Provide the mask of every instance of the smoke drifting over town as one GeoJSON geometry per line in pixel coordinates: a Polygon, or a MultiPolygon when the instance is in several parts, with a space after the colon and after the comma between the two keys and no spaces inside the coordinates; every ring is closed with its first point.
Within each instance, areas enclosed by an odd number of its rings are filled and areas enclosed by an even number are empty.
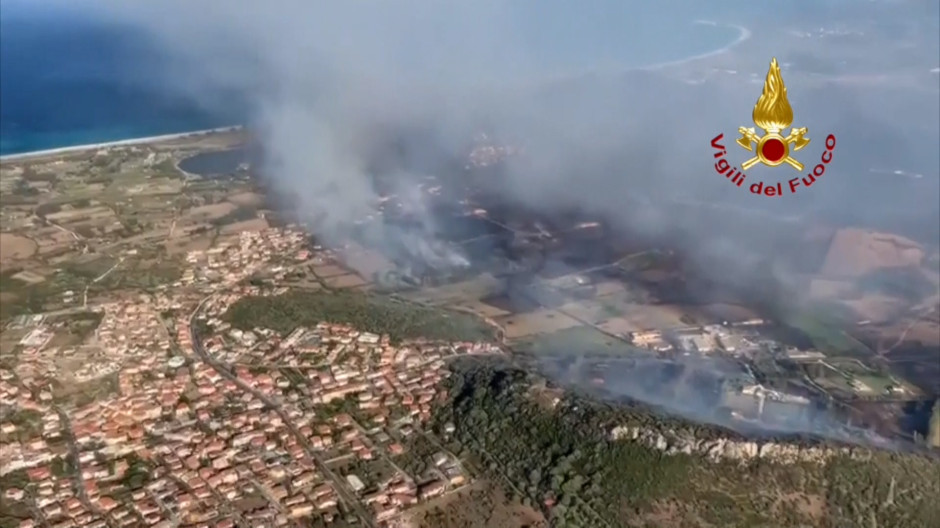
{"type": "MultiPolygon", "coordinates": [[[[938,111],[935,30],[910,24],[893,28],[892,43],[873,25],[883,6],[864,6],[844,24],[831,16],[844,12],[825,2],[798,2],[784,22],[795,28],[847,27],[857,23],[868,35],[847,34],[811,45],[771,23],[749,2],[555,2],[425,2],[413,1],[357,2],[208,0],[197,3],[167,0],[148,3],[94,1],[93,14],[111,22],[132,26],[152,38],[161,57],[158,79],[212,106],[220,93],[238,93],[251,102],[251,125],[265,148],[264,172],[278,193],[291,198],[301,213],[329,243],[341,241],[352,224],[371,214],[380,195],[391,191],[407,202],[414,185],[444,161],[466,155],[469,139],[479,132],[523,147],[526,155],[510,159],[490,189],[508,201],[539,211],[576,210],[603,216],[615,227],[652,236],[674,230],[682,232],[690,255],[702,255],[702,267],[714,274],[738,273],[731,266],[749,268],[790,248],[768,242],[766,250],[737,238],[745,230],[771,240],[780,222],[795,215],[819,215],[834,223],[905,223],[915,236],[930,237],[938,230],[938,111]],[[715,175],[710,140],[722,131],[731,149],[739,126],[747,126],[771,55],[784,64],[797,126],[809,126],[812,142],[803,161],[811,168],[828,132],[839,137],[838,153],[824,180],[800,194],[773,199],[755,196],[715,175]],[[696,45],[685,40],[697,18],[747,26],[755,36],[732,49],[735,73],[713,71],[709,59],[639,72],[636,68],[682,57],[660,56],[666,48],[701,55],[734,41],[734,30],[724,43],[696,45]],[[903,56],[906,73],[890,83],[871,74],[903,56]],[[691,218],[676,211],[710,203],[720,204],[691,218]],[[923,178],[875,175],[872,169],[923,174],[923,178]],[[736,215],[740,233],[729,233],[722,225],[731,213],[736,215]],[[765,30],[778,32],[770,39],[755,37],[765,30]],[[376,176],[383,176],[385,189],[376,188],[376,176]]],[[[387,226],[374,233],[375,239],[392,239],[423,253],[439,219],[425,210],[411,230],[387,226]]],[[[637,379],[621,392],[671,407],[674,400],[641,389],[637,379]]],[[[704,416],[703,409],[681,408],[681,412],[704,416]]],[[[434,256],[459,262],[462,255],[434,256]]],[[[414,198],[413,209],[421,210],[421,198],[414,198]]]]}

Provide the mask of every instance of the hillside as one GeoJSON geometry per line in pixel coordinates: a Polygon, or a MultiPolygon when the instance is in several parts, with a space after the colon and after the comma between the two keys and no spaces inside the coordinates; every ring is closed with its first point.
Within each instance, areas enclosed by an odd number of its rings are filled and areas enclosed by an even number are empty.
{"type": "Polygon", "coordinates": [[[628,527],[713,526],[818,526],[927,527],[940,515],[940,461],[924,456],[823,445],[798,445],[779,442],[759,444],[713,428],[657,417],[639,408],[615,407],[568,396],[558,400],[554,393],[538,389],[531,377],[521,371],[490,366],[456,365],[448,402],[438,409],[435,420],[439,433],[448,421],[457,425],[449,447],[466,455],[524,504],[540,508],[554,526],[628,527]]]}

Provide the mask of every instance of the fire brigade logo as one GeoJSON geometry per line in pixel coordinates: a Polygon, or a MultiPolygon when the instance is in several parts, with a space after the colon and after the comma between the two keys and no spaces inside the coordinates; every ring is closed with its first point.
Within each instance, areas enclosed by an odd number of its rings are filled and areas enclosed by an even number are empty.
{"type": "MultiPolygon", "coordinates": [[[[743,187],[747,178],[745,172],[759,163],[771,168],[786,164],[798,171],[803,171],[804,165],[790,154],[800,151],[810,144],[807,127],[791,127],[793,120],[793,111],[788,100],[787,93],[776,57],[771,61],[761,94],[752,111],[752,122],[763,131],[763,135],[758,135],[755,127],[739,127],[740,138],[736,139],[737,145],[755,155],[741,163],[739,170],[727,158],[728,151],[723,143],[724,135],[720,132],[711,142],[716,172],[738,187],[743,187]]],[[[783,197],[787,187],[792,195],[801,187],[808,188],[824,175],[833,157],[836,140],[834,135],[830,134],[825,137],[825,150],[821,153],[820,160],[806,176],[793,178],[787,181],[785,186],[780,182],[755,181],[747,187],[752,194],[773,197],[783,197]]]]}
{"type": "Polygon", "coordinates": [[[756,155],[742,163],[741,168],[746,171],[759,162],[767,166],[774,167],[786,163],[798,171],[803,171],[803,164],[790,156],[791,148],[795,152],[801,150],[810,143],[810,139],[803,136],[809,131],[806,127],[792,128],[787,136],[781,133],[793,123],[793,112],[787,97],[787,89],[783,81],[776,58],[773,58],[765,81],[762,93],[754,107],[752,117],[754,124],[766,132],[763,136],[758,136],[754,128],[739,127],[738,131],[742,135],[736,142],[743,148],[751,152],[755,152],[753,145],[756,144],[756,155]]]}

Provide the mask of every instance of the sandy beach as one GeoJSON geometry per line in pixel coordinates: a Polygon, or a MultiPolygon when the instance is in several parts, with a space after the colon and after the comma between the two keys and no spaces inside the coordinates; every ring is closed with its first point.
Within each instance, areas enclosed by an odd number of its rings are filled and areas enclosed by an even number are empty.
{"type": "Polygon", "coordinates": [[[675,66],[679,66],[691,62],[723,54],[749,40],[753,33],[746,27],[734,24],[726,24],[708,20],[696,20],[692,24],[732,28],[737,30],[738,34],[735,40],[724,46],[709,51],[675,60],[662,62],[646,66],[622,68],[616,66],[608,68],[596,68],[582,71],[576,74],[566,74],[553,79],[552,82],[565,81],[591,75],[615,75],[633,71],[653,71],[675,66]]]}
{"type": "Polygon", "coordinates": [[[240,124],[232,126],[153,136],[127,139],[108,142],[80,145],[13,154],[0,156],[0,162],[22,161],[26,159],[78,152],[116,147],[156,143],[174,140],[205,134],[237,131],[243,128],[240,124]]]}
{"type": "MultiPolygon", "coordinates": [[[[135,138],[101,143],[79,145],[28,152],[4,155],[0,156],[0,162],[22,161],[27,159],[78,152],[116,147],[156,143],[175,140],[201,134],[227,132],[238,130],[243,126],[233,126],[146,137],[135,138]]],[[[738,30],[738,36],[734,41],[722,47],[699,54],[679,59],[636,68],[628,68],[625,70],[657,70],[680,65],[718,55],[726,52],[750,39],[752,34],[750,30],[742,26],[730,24],[724,24],[708,20],[695,20],[694,24],[729,27],[738,30]]],[[[600,74],[623,73],[623,68],[615,71],[599,71],[595,69],[574,75],[567,74],[553,81],[566,80],[591,74],[600,74]]]]}
{"type": "Polygon", "coordinates": [[[694,24],[714,26],[722,26],[733,28],[738,31],[738,37],[732,42],[724,47],[700,54],[673,61],[665,62],[642,68],[644,70],[654,70],[679,65],[698,60],[718,55],[726,52],[750,39],[753,33],[750,30],[742,26],[731,24],[720,24],[716,22],[707,20],[696,20],[694,24]]]}

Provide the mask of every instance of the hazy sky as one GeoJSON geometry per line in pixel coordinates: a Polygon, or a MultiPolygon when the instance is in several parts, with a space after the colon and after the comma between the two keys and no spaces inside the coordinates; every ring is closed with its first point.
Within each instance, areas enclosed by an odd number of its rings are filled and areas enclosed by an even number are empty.
{"type": "MultiPolygon", "coordinates": [[[[546,207],[574,205],[619,216],[625,224],[639,221],[622,208],[620,195],[641,192],[690,200],[722,201],[747,208],[832,211],[861,216],[922,213],[925,232],[937,229],[940,126],[937,68],[940,62],[937,3],[926,0],[857,2],[848,0],[772,2],[666,0],[661,2],[602,0],[575,3],[558,0],[442,2],[407,0],[361,2],[206,0],[198,4],[176,0],[145,3],[95,0],[83,3],[45,2],[43,10],[76,9],[90,17],[127,26],[151,37],[173,69],[159,78],[174,88],[211,103],[217,88],[246,92],[254,103],[253,121],[272,157],[269,171],[286,191],[303,198],[306,208],[342,223],[364,212],[375,195],[366,169],[369,147],[380,125],[434,129],[427,151],[462,149],[468,136],[480,129],[525,141],[530,161],[500,183],[516,199],[546,207]],[[772,201],[746,194],[713,173],[709,140],[720,131],[732,137],[738,126],[747,125],[771,55],[782,61],[798,126],[808,126],[813,143],[799,155],[810,168],[820,154],[826,133],[838,136],[838,150],[824,180],[805,193],[772,201]],[[628,69],[712,51],[734,40],[737,31],[724,24],[738,24],[750,30],[752,38],[727,53],[687,64],[638,74],[628,69]],[[872,173],[871,169],[923,174],[923,179],[872,173]],[[719,28],[693,23],[702,19],[719,23],[719,28]],[[713,72],[713,67],[734,70],[735,74],[713,72]]],[[[757,167],[754,178],[788,179],[757,167]]],[[[6,12],[23,1],[3,0],[6,12]]]]}
{"type": "MultiPolygon", "coordinates": [[[[718,257],[714,272],[735,275],[754,263],[798,248],[769,244],[762,250],[719,229],[724,209],[750,209],[778,215],[801,213],[883,227],[902,224],[925,241],[940,234],[940,120],[938,4],[935,0],[864,2],[859,0],[741,1],[496,1],[436,2],[416,0],[346,2],[306,0],[223,0],[134,2],[97,0],[82,3],[46,2],[42,9],[54,11],[66,5],[102,22],[121,24],[150,37],[163,58],[156,81],[210,104],[220,89],[243,92],[253,102],[252,123],[270,157],[264,170],[282,192],[299,200],[302,213],[320,219],[317,235],[340,238],[344,226],[368,213],[377,195],[369,169],[371,153],[397,131],[422,131],[421,140],[407,143],[410,160],[459,153],[477,131],[514,139],[527,147],[524,161],[511,163],[503,179],[491,184],[512,200],[548,212],[564,206],[604,214],[617,224],[653,233],[682,222],[694,255],[718,257]],[[751,113],[772,56],[782,63],[797,126],[809,126],[812,143],[797,156],[810,168],[817,162],[827,133],[836,134],[839,144],[825,178],[800,194],[778,198],[756,197],[715,175],[710,140],[721,131],[737,165],[747,157],[733,145],[737,126],[750,126],[751,113]],[[727,52],[680,65],[646,71],[630,71],[637,67],[712,52],[734,41],[740,32],[727,24],[744,26],[751,38],[727,52]],[[681,202],[720,202],[713,216],[679,221],[681,202]],[[640,210],[626,205],[625,197],[649,196],[651,205],[640,210]]],[[[396,237],[421,251],[431,230],[409,232],[387,231],[379,236],[396,237]]],[[[755,168],[749,178],[782,181],[802,173],[755,168]]],[[[774,228],[757,215],[742,228],[771,239],[774,228]]],[[[404,169],[396,177],[403,196],[422,175],[404,169]]],[[[4,9],[23,2],[3,0],[4,9]]]]}

